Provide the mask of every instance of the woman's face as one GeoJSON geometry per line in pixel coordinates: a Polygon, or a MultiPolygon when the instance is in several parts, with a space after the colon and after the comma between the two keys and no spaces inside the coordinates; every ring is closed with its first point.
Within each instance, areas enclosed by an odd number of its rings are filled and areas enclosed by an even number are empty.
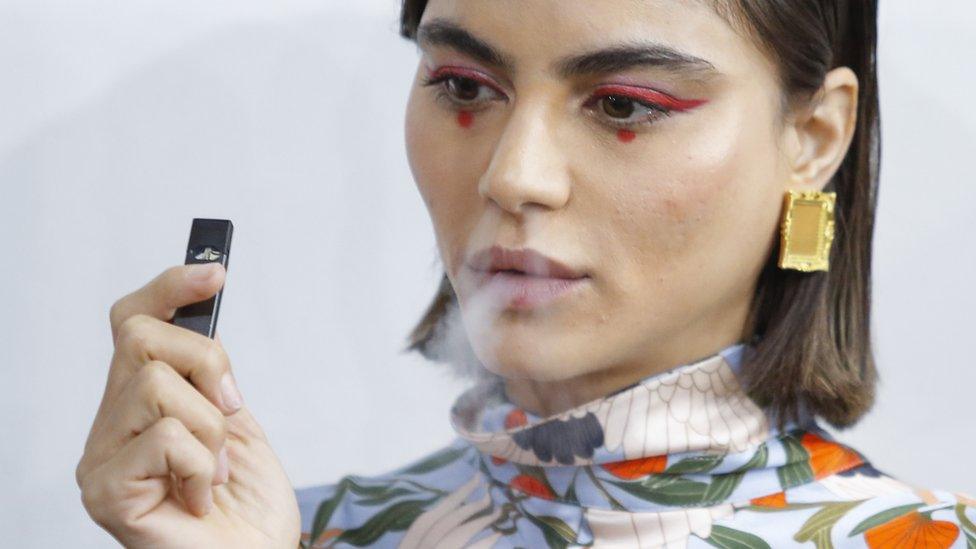
{"type": "Polygon", "coordinates": [[[788,137],[779,118],[780,92],[772,63],[706,2],[670,0],[602,0],[598,3],[557,0],[431,0],[422,18],[418,43],[422,51],[406,114],[407,149],[410,167],[430,214],[444,267],[457,293],[466,332],[479,359],[492,371],[513,380],[557,381],[635,369],[651,363],[676,365],[741,340],[757,277],[774,243],[784,190],[790,187],[789,163],[782,151],[788,137]],[[475,253],[495,245],[511,249],[531,248],[572,268],[573,274],[547,272],[544,279],[523,274],[495,275],[489,281],[470,264],[475,253]]]}

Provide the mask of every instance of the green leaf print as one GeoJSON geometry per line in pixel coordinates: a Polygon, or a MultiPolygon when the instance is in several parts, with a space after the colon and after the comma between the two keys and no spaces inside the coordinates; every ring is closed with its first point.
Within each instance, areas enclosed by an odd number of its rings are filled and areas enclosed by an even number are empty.
{"type": "Polygon", "coordinates": [[[337,541],[345,542],[358,547],[366,546],[371,544],[388,532],[405,530],[425,511],[427,506],[440,498],[434,498],[423,500],[404,500],[393,504],[374,515],[361,526],[357,528],[346,530],[338,537],[337,541]]]}
{"type": "Polygon", "coordinates": [[[629,482],[607,481],[611,484],[642,500],[674,505],[691,505],[701,503],[708,488],[708,484],[679,477],[671,477],[651,476],[640,482],[629,482]]]}
{"type": "Polygon", "coordinates": [[[745,473],[729,473],[731,474],[716,475],[713,481],[711,482],[703,495],[703,501],[708,502],[720,502],[725,500],[740,483],[745,473]]]}
{"type": "Polygon", "coordinates": [[[856,526],[847,536],[850,537],[863,533],[869,529],[906,514],[916,509],[925,505],[924,501],[891,508],[875,514],[865,519],[856,526]]]}
{"type": "Polygon", "coordinates": [[[310,545],[316,541],[327,526],[335,510],[346,494],[350,481],[348,476],[340,480],[336,491],[332,497],[319,504],[313,519],[310,535],[310,545]]]}
{"type": "Polygon", "coordinates": [[[670,474],[701,473],[710,471],[720,464],[725,456],[723,453],[718,455],[712,455],[694,456],[683,459],[673,464],[666,468],[665,473],[670,474]]]}
{"type": "Polygon", "coordinates": [[[493,501],[491,504],[486,506],[470,516],[460,523],[465,524],[479,519],[486,516],[491,515],[495,510],[495,505],[493,501]]]}
{"type": "Polygon", "coordinates": [[[576,474],[574,474],[573,480],[568,487],[566,493],[562,496],[562,500],[566,503],[575,505],[579,505],[578,497],[575,490],[576,478],[579,471],[577,470],[576,474]]]}
{"type": "Polygon", "coordinates": [[[817,549],[833,549],[830,533],[836,523],[849,511],[865,500],[857,500],[848,502],[828,502],[818,511],[808,518],[795,535],[793,539],[799,542],[813,541],[817,549]]]}
{"type": "Polygon", "coordinates": [[[402,487],[390,487],[390,489],[376,495],[370,497],[359,499],[355,504],[360,505],[369,506],[387,503],[391,500],[404,495],[412,495],[417,493],[416,491],[402,487]]]}
{"type": "Polygon", "coordinates": [[[666,475],[656,475],[650,476],[639,482],[608,481],[608,482],[642,500],[671,505],[685,506],[690,505],[708,505],[718,503],[725,500],[742,480],[743,473],[729,473],[731,474],[715,475],[710,483],[701,482],[685,478],[666,475]]]}
{"type": "Polygon", "coordinates": [[[966,505],[959,503],[955,505],[955,513],[963,529],[969,537],[976,539],[976,525],[968,517],[965,513],[966,509],[966,505]]]}
{"type": "Polygon", "coordinates": [[[542,528],[544,538],[546,541],[546,545],[551,549],[567,549],[570,545],[550,528],[542,528]]]}
{"type": "Polygon", "coordinates": [[[363,484],[361,478],[358,483],[355,477],[347,477],[343,479],[346,484],[347,489],[354,494],[367,498],[374,498],[381,497],[391,490],[391,486],[387,484],[381,484],[373,486],[370,486],[363,484]]]}
{"type": "Polygon", "coordinates": [[[966,540],[967,544],[967,549],[976,549],[976,535],[971,534],[969,531],[965,531],[966,540]]]}
{"type": "Polygon", "coordinates": [[[703,540],[713,546],[728,549],[770,549],[770,545],[766,541],[755,535],[747,532],[741,531],[718,525],[713,525],[709,537],[703,540]]]}
{"type": "Polygon", "coordinates": [[[784,490],[796,486],[810,482],[815,479],[809,463],[809,454],[806,449],[794,435],[785,435],[780,438],[787,456],[787,465],[778,468],[777,473],[781,486],[784,490]]]}
{"type": "Polygon", "coordinates": [[[552,516],[534,516],[529,513],[525,513],[524,516],[539,527],[542,532],[548,547],[565,549],[571,544],[576,544],[576,534],[569,525],[565,523],[562,519],[552,516]]]}
{"type": "Polygon", "coordinates": [[[742,472],[765,467],[768,459],[768,445],[764,442],[759,446],[754,454],[749,461],[733,471],[734,472],[742,472]]]}
{"type": "Polygon", "coordinates": [[[407,468],[401,471],[402,474],[408,474],[412,475],[419,474],[424,474],[443,467],[459,459],[466,451],[464,448],[447,448],[431,456],[426,459],[407,468]]]}

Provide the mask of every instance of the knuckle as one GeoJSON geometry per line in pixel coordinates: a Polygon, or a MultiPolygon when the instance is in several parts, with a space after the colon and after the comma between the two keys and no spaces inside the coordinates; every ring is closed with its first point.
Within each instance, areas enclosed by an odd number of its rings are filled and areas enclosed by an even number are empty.
{"type": "Polygon", "coordinates": [[[150,318],[149,316],[143,313],[136,313],[123,320],[123,321],[120,325],[120,333],[140,333],[145,326],[150,318]]]}
{"type": "Polygon", "coordinates": [[[143,400],[157,400],[162,396],[170,378],[170,367],[164,362],[154,360],[146,363],[137,371],[136,376],[137,389],[143,400]]]}
{"type": "Polygon", "coordinates": [[[106,500],[106,488],[102,482],[97,482],[90,475],[84,478],[80,486],[82,504],[91,517],[97,522],[104,524],[105,520],[104,509],[106,500]]]}
{"type": "Polygon", "coordinates": [[[145,356],[149,354],[150,339],[147,334],[147,328],[152,320],[150,316],[139,313],[131,316],[123,321],[119,328],[117,346],[136,352],[145,356]]]}
{"type": "Polygon", "coordinates": [[[153,427],[153,435],[159,442],[165,446],[170,446],[181,442],[184,436],[186,429],[181,421],[171,416],[165,416],[156,421],[153,427]]]}
{"type": "Polygon", "coordinates": [[[227,421],[223,415],[219,411],[214,408],[209,410],[200,420],[201,426],[201,430],[210,438],[216,441],[221,442],[227,437],[228,427],[227,421]]]}
{"type": "Polygon", "coordinates": [[[216,374],[224,373],[230,369],[229,359],[224,349],[213,340],[208,340],[209,342],[206,348],[204,359],[207,369],[216,374]]]}

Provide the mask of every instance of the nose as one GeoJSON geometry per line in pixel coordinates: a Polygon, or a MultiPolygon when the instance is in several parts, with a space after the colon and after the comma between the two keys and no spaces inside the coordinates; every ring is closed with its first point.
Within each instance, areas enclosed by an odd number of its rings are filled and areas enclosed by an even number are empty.
{"type": "Polygon", "coordinates": [[[513,110],[499,139],[488,167],[479,181],[479,193],[495,203],[502,209],[518,216],[523,215],[526,205],[535,205],[551,209],[559,209],[568,202],[571,187],[568,160],[569,153],[560,145],[557,134],[553,130],[555,125],[544,104],[540,103],[524,103],[513,110]]]}

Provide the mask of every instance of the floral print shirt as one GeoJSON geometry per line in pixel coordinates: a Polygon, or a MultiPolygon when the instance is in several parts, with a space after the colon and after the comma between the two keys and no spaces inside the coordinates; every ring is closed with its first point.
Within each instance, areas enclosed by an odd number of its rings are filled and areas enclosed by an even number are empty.
{"type": "Polygon", "coordinates": [[[778,431],[771,413],[758,407],[743,391],[736,376],[744,353],[752,349],[741,342],[707,358],[653,375],[623,390],[558,415],[538,418],[507,401],[498,385],[475,386],[460,397],[452,409],[452,422],[459,437],[451,445],[396,471],[373,477],[347,476],[335,484],[296,490],[302,517],[303,547],[490,548],[592,547],[597,548],[779,548],[783,547],[956,548],[976,549],[976,500],[961,493],[926,489],[898,480],[874,467],[862,453],[833,439],[808,413],[778,431]]]}

